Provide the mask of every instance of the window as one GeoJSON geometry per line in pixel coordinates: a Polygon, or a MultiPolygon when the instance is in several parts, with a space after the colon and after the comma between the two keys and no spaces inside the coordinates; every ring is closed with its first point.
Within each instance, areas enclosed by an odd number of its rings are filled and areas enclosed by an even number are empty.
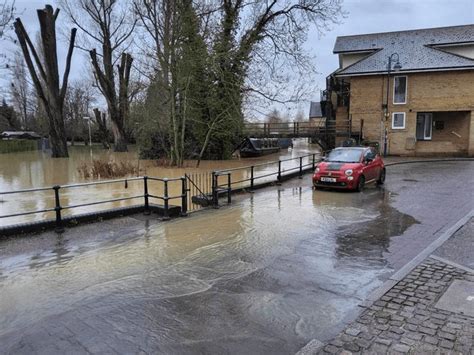
{"type": "Polygon", "coordinates": [[[405,76],[395,76],[394,79],[393,104],[405,104],[406,102],[407,90],[407,77],[405,76]]]}
{"type": "Polygon", "coordinates": [[[396,112],[392,114],[392,129],[405,129],[405,113],[403,112],[396,112]]]}
{"type": "Polygon", "coordinates": [[[431,140],[432,138],[432,133],[433,117],[432,113],[418,113],[417,117],[416,128],[416,136],[417,140],[431,140]]]}
{"type": "Polygon", "coordinates": [[[377,154],[374,148],[370,148],[365,152],[364,156],[364,159],[367,160],[373,160],[375,159],[377,154]]]}

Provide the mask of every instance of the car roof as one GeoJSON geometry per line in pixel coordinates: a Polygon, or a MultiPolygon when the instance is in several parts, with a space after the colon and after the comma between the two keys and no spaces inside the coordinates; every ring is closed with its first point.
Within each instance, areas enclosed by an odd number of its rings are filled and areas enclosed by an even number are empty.
{"type": "Polygon", "coordinates": [[[369,147],[338,147],[333,150],[365,150],[371,148],[369,147]]]}

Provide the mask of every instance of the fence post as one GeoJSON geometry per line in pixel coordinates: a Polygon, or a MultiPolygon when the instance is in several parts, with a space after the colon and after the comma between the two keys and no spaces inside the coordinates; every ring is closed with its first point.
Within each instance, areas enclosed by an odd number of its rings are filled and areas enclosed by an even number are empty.
{"type": "Polygon", "coordinates": [[[167,220],[170,219],[169,214],[169,204],[168,185],[168,179],[164,178],[166,179],[163,179],[164,183],[164,209],[163,220],[167,220]]]}
{"type": "Polygon", "coordinates": [[[231,174],[229,171],[227,181],[227,201],[229,205],[231,202],[231,190],[232,192],[231,183],[231,174]]]}
{"type": "Polygon", "coordinates": [[[279,160],[278,163],[278,172],[277,179],[278,183],[281,183],[281,160],[279,160]]]}
{"type": "Polygon", "coordinates": [[[218,190],[217,192],[218,186],[218,175],[213,170],[212,175],[212,191],[213,207],[217,209],[218,207],[219,209],[218,200],[218,190]]]}
{"type": "Polygon", "coordinates": [[[148,177],[146,176],[143,177],[144,181],[144,213],[145,215],[149,215],[150,214],[149,203],[148,183],[148,177]]]}
{"type": "Polygon", "coordinates": [[[55,203],[56,223],[55,232],[60,233],[64,232],[64,228],[62,224],[62,220],[61,213],[62,208],[60,204],[60,200],[59,193],[60,185],[55,185],[57,186],[53,186],[55,197],[55,203]]]}
{"type": "Polygon", "coordinates": [[[315,153],[313,153],[312,156],[312,170],[314,173],[315,167],[315,153]]]}
{"type": "Polygon", "coordinates": [[[186,176],[182,176],[184,177],[181,177],[182,183],[182,197],[181,216],[183,217],[187,216],[187,185],[186,176]]]}
{"type": "Polygon", "coordinates": [[[251,190],[253,190],[254,186],[254,166],[251,166],[251,170],[250,185],[251,190]]]}
{"type": "Polygon", "coordinates": [[[299,157],[299,178],[301,179],[303,175],[302,166],[302,161],[303,157],[299,157]]]}

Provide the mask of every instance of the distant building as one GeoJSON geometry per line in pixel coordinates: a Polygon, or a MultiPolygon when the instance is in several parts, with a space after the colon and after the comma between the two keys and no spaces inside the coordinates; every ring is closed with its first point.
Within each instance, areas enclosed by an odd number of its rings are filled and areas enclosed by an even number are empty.
{"type": "Polygon", "coordinates": [[[321,102],[311,102],[310,105],[309,119],[311,120],[314,119],[320,119],[324,117],[322,111],[321,102]]]}
{"type": "Polygon", "coordinates": [[[41,139],[41,136],[35,132],[31,131],[5,131],[0,134],[0,138],[3,139],[9,139],[7,140],[16,139],[24,139],[37,140],[41,139]]]}
{"type": "Polygon", "coordinates": [[[325,95],[330,109],[326,110],[329,119],[349,123],[353,131],[358,131],[367,140],[378,142],[382,151],[395,155],[437,155],[449,154],[474,156],[474,25],[459,26],[337,37],[333,52],[339,55],[339,68],[328,77],[325,95]]]}

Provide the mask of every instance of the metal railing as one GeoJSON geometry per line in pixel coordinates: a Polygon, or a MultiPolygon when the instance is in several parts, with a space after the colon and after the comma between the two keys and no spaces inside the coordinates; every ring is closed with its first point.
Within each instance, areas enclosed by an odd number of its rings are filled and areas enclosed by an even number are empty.
{"type": "MultiPolygon", "coordinates": [[[[22,212],[19,212],[6,215],[0,215],[0,220],[3,219],[42,213],[55,212],[55,230],[59,232],[64,231],[62,211],[103,204],[129,200],[138,199],[143,199],[143,209],[146,215],[151,213],[150,202],[150,198],[155,199],[163,200],[163,219],[170,219],[170,200],[181,199],[181,216],[187,215],[187,196],[188,190],[186,177],[170,178],[157,178],[144,176],[142,177],[128,178],[76,184],[58,185],[48,187],[36,188],[4,192],[0,192],[0,196],[52,191],[54,195],[54,207],[22,212]],[[124,183],[127,189],[128,183],[134,181],[143,181],[143,194],[117,198],[101,200],[92,202],[64,205],[61,204],[61,191],[91,186],[110,184],[124,183]],[[149,181],[158,181],[163,183],[163,195],[149,193],[149,181]],[[169,184],[180,182],[181,194],[169,196],[169,184]]],[[[70,218],[78,217],[71,214],[70,218]]]]}
{"type": "MultiPolygon", "coordinates": [[[[150,214],[153,208],[159,208],[164,220],[170,219],[170,208],[180,208],[180,216],[186,216],[190,205],[192,210],[199,208],[192,208],[196,203],[192,197],[196,197],[207,200],[205,206],[211,205],[217,208],[219,196],[223,194],[227,196],[227,202],[231,203],[231,193],[248,188],[251,190],[257,187],[274,182],[280,183],[286,178],[297,176],[301,178],[308,169],[315,169],[317,153],[312,153],[306,155],[235,168],[215,171],[210,174],[210,180],[208,173],[200,177],[196,177],[200,174],[191,174],[175,178],[158,178],[146,176],[84,183],[60,185],[3,192],[0,192],[0,196],[27,194],[39,192],[52,192],[54,199],[54,207],[13,213],[5,215],[0,215],[0,221],[3,219],[45,213],[54,213],[54,219],[37,223],[54,223],[56,232],[62,232],[64,228],[64,220],[63,211],[97,205],[137,199],[142,199],[142,204],[126,206],[128,208],[142,208],[145,214],[150,214]],[[83,203],[61,204],[61,197],[65,190],[78,189],[90,186],[107,185],[122,183],[128,188],[128,183],[135,181],[143,183],[143,193],[134,195],[83,203]],[[151,191],[149,186],[151,181],[163,183],[162,194],[151,191]],[[176,190],[181,191],[181,193],[170,195],[169,184],[181,184],[176,190]],[[163,201],[163,205],[158,206],[150,204],[150,199],[155,199],[163,201]],[[234,178],[237,172],[245,172],[248,177],[234,178]],[[178,199],[181,201],[180,205],[170,206],[170,201],[178,199]],[[284,168],[283,163],[297,161],[295,165],[284,168]],[[269,172],[264,167],[275,165],[275,169],[269,172]],[[226,178],[225,183],[221,183],[224,176],[226,178]],[[267,179],[276,175],[276,179],[267,179]]],[[[104,213],[113,212],[114,208],[106,210],[94,211],[91,213],[98,216],[104,213]]],[[[78,218],[82,215],[71,214],[66,217],[70,219],[78,218]]],[[[0,228],[16,227],[14,225],[7,225],[0,228]]]]}
{"type": "Polygon", "coordinates": [[[351,126],[352,122],[349,118],[348,120],[325,120],[323,125],[319,124],[316,122],[288,122],[266,123],[245,123],[244,129],[246,134],[250,134],[256,136],[287,136],[291,137],[308,136],[313,136],[330,134],[334,135],[339,133],[344,134],[351,131],[351,126]]]}
{"type": "Polygon", "coordinates": [[[263,179],[276,176],[276,179],[260,183],[260,185],[273,182],[281,183],[285,178],[295,176],[295,174],[301,179],[305,171],[309,169],[314,170],[316,163],[316,153],[312,153],[306,155],[293,158],[284,159],[247,166],[216,171],[212,172],[212,201],[215,208],[219,207],[218,200],[220,195],[226,195],[228,203],[231,203],[231,194],[237,190],[249,189],[252,190],[255,188],[257,183],[263,179]],[[265,170],[263,174],[257,175],[256,168],[272,165],[275,165],[275,171],[267,172],[265,170]],[[246,172],[249,178],[232,179],[232,174],[238,172],[246,172]],[[298,160],[298,165],[289,168],[283,169],[282,163],[298,160]],[[222,183],[222,177],[226,177],[226,181],[222,183]],[[241,185],[236,188],[232,187],[236,185],[241,185]],[[305,158],[307,158],[307,162],[304,163],[305,158]]]}

